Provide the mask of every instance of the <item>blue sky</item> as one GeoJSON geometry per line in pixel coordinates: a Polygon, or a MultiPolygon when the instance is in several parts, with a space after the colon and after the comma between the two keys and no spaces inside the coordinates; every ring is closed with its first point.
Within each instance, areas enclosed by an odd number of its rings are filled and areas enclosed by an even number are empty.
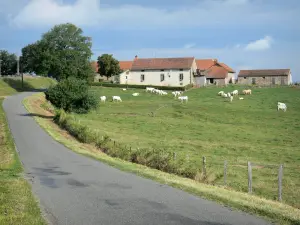
{"type": "Polygon", "coordinates": [[[193,56],[197,58],[216,58],[237,70],[244,69],[285,68],[291,68],[294,81],[300,81],[300,25],[300,0],[170,0],[155,0],[149,1],[139,0],[0,0],[0,49],[5,49],[11,52],[20,52],[21,48],[28,44],[40,39],[42,33],[46,32],[55,24],[70,22],[75,24],[83,29],[85,34],[93,38],[93,59],[104,53],[112,53],[118,60],[131,60],[136,54],[140,57],[170,57],[193,56]]]}

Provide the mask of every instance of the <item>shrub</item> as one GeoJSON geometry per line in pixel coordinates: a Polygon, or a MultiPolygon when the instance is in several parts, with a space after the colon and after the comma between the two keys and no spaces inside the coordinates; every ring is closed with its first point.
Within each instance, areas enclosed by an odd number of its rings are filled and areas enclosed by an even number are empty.
{"type": "Polygon", "coordinates": [[[88,143],[93,144],[104,152],[112,157],[116,157],[124,160],[143,165],[166,172],[176,174],[180,176],[190,178],[194,180],[199,172],[196,166],[179,157],[175,160],[172,153],[168,150],[155,148],[131,149],[130,147],[119,144],[112,140],[107,135],[100,137],[98,133],[90,129],[85,125],[81,124],[80,121],[73,116],[61,109],[56,111],[55,115],[54,120],[58,125],[69,132],[73,136],[83,143],[88,143]]]}
{"type": "Polygon", "coordinates": [[[79,80],[73,77],[63,80],[56,85],[50,88],[45,92],[46,98],[49,101],[56,107],[64,110],[67,112],[83,113],[87,113],[89,110],[94,109],[98,106],[98,101],[95,95],[89,92],[89,87],[87,82],[83,80],[79,80]]]}

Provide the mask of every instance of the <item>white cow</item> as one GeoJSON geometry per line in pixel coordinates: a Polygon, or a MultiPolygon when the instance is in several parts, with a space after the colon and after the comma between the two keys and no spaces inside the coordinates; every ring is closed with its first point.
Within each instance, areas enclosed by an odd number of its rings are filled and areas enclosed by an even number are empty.
{"type": "Polygon", "coordinates": [[[233,100],[233,96],[231,94],[230,98],[230,102],[234,101],[233,100]]]}
{"type": "Polygon", "coordinates": [[[225,93],[222,93],[222,97],[227,98],[229,96],[225,93]]]}
{"type": "Polygon", "coordinates": [[[238,95],[238,90],[235,90],[230,93],[233,95],[238,95]]]}
{"type": "Polygon", "coordinates": [[[150,87],[146,87],[146,92],[149,92],[147,91],[152,92],[154,88],[150,87]]]}
{"type": "Polygon", "coordinates": [[[172,93],[174,96],[175,97],[182,95],[183,92],[181,91],[173,91],[172,93]]]}
{"type": "Polygon", "coordinates": [[[277,108],[279,112],[280,108],[282,110],[285,112],[286,112],[287,108],[286,104],[284,103],[278,102],[277,108]]]}
{"type": "Polygon", "coordinates": [[[179,96],[178,99],[182,101],[181,102],[185,101],[187,104],[188,98],[188,96],[179,96]]]}
{"type": "Polygon", "coordinates": [[[244,98],[243,97],[239,97],[239,100],[243,100],[244,98]]]}
{"type": "Polygon", "coordinates": [[[121,90],[125,91],[128,90],[124,88],[121,90]]]}
{"type": "Polygon", "coordinates": [[[101,102],[105,102],[106,100],[106,96],[101,96],[100,99],[101,102]]]}
{"type": "Polygon", "coordinates": [[[115,101],[115,99],[118,103],[118,101],[122,102],[121,98],[119,97],[121,96],[112,96],[112,101],[115,101]]]}
{"type": "Polygon", "coordinates": [[[139,96],[139,93],[134,93],[131,95],[135,96],[139,96]]]}
{"type": "Polygon", "coordinates": [[[224,91],[220,91],[219,93],[218,91],[218,95],[222,96],[224,93],[224,91]]]}

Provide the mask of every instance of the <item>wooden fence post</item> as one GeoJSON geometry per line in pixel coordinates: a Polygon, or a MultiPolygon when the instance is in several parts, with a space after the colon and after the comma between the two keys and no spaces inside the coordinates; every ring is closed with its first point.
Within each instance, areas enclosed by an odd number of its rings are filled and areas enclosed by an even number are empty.
{"type": "Polygon", "coordinates": [[[176,160],[176,152],[174,152],[173,155],[173,159],[176,160]]]}
{"type": "Polygon", "coordinates": [[[282,199],[282,185],[283,169],[283,165],[281,164],[279,168],[278,177],[278,199],[281,203],[282,199]]]}
{"type": "Polygon", "coordinates": [[[224,164],[224,184],[226,187],[227,170],[227,162],[225,159],[224,164]]]}
{"type": "Polygon", "coordinates": [[[202,170],[203,176],[206,177],[206,157],[203,157],[203,161],[202,170]]]}
{"type": "Polygon", "coordinates": [[[251,162],[248,161],[248,191],[251,195],[252,193],[252,169],[251,162]]]}

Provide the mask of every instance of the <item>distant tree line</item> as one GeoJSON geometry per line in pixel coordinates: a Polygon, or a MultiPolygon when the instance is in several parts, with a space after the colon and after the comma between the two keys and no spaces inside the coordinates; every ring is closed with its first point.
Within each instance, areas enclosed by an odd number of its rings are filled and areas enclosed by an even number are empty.
{"type": "Polygon", "coordinates": [[[16,55],[8,52],[9,51],[4,50],[0,50],[0,69],[1,75],[13,75],[17,73],[17,60],[16,62],[17,57],[16,55]]]}

